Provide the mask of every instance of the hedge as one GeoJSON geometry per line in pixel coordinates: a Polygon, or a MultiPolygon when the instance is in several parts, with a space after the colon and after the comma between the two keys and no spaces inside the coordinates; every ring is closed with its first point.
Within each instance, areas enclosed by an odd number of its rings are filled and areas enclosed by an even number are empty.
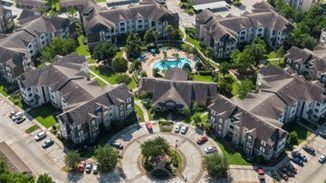
{"type": "Polygon", "coordinates": [[[212,70],[200,70],[198,71],[200,75],[202,75],[207,76],[212,75],[212,70]]]}

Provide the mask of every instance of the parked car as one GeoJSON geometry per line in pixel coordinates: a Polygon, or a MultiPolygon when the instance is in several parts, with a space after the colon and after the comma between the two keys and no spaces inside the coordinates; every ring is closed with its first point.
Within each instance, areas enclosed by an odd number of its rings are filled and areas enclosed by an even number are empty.
{"type": "Polygon", "coordinates": [[[281,181],[282,179],[281,175],[276,172],[278,171],[272,171],[272,174],[273,178],[277,180],[277,181],[281,181]]]}
{"type": "Polygon", "coordinates": [[[98,164],[94,164],[93,169],[93,174],[97,174],[98,172],[98,164]]]}
{"type": "Polygon", "coordinates": [[[264,171],[262,167],[258,167],[257,172],[258,172],[258,176],[259,180],[265,180],[265,178],[264,171]]]}
{"type": "Polygon", "coordinates": [[[15,120],[16,124],[22,123],[22,122],[26,120],[26,117],[23,116],[15,120]]]}
{"type": "Polygon", "coordinates": [[[15,121],[21,117],[23,116],[23,112],[22,113],[21,111],[16,113],[10,118],[14,121],[15,121]]]}
{"type": "Polygon", "coordinates": [[[14,114],[15,115],[17,112],[18,111],[13,111],[9,113],[9,118],[12,118],[14,114]]]}
{"type": "Polygon", "coordinates": [[[288,180],[288,176],[286,174],[279,170],[277,170],[277,172],[283,179],[287,181],[288,180]]]}
{"type": "Polygon", "coordinates": [[[208,140],[207,136],[204,136],[200,138],[195,142],[198,144],[200,144],[207,141],[208,140]]]}
{"type": "Polygon", "coordinates": [[[181,130],[181,134],[186,134],[188,130],[188,125],[186,125],[182,127],[181,130]]]}
{"type": "Polygon", "coordinates": [[[41,132],[36,135],[35,134],[35,139],[36,141],[40,141],[42,139],[46,137],[46,133],[43,131],[41,132]]]}
{"type": "Polygon", "coordinates": [[[294,174],[292,174],[289,170],[284,167],[282,167],[278,169],[280,169],[280,171],[281,171],[287,175],[289,177],[294,176],[294,174]]]}
{"type": "Polygon", "coordinates": [[[86,168],[84,169],[86,169],[86,173],[91,173],[92,168],[92,164],[93,163],[89,162],[86,164],[86,168]]]}
{"type": "Polygon", "coordinates": [[[324,130],[325,131],[320,131],[319,134],[321,137],[326,138],[326,131],[324,130]]]}
{"type": "Polygon", "coordinates": [[[146,126],[149,131],[153,130],[152,129],[152,127],[150,123],[148,122],[146,122],[146,126]]]}
{"type": "Polygon", "coordinates": [[[50,146],[54,144],[54,141],[52,139],[48,139],[50,140],[45,141],[42,146],[44,148],[50,147],[50,146]]]}
{"type": "Polygon", "coordinates": [[[305,151],[314,156],[315,155],[315,151],[311,146],[305,145],[303,148],[305,151]]]}
{"type": "Polygon", "coordinates": [[[85,168],[86,164],[86,161],[81,161],[78,166],[78,168],[79,172],[83,172],[85,168]]]}
{"type": "Polygon", "coordinates": [[[284,167],[291,171],[291,172],[296,173],[297,173],[297,169],[291,164],[290,163],[286,163],[285,165],[284,163],[284,167]]]}
{"type": "Polygon", "coordinates": [[[210,147],[205,148],[205,152],[207,153],[211,153],[217,150],[218,149],[214,146],[210,146],[210,147]]]}
{"type": "Polygon", "coordinates": [[[123,149],[123,145],[122,144],[118,142],[115,142],[110,145],[118,149],[123,149]]]}
{"type": "Polygon", "coordinates": [[[196,22],[192,22],[192,24],[195,28],[196,25],[196,22]]]}
{"type": "Polygon", "coordinates": [[[175,133],[179,133],[180,132],[180,128],[181,128],[179,123],[176,123],[174,129],[175,133]]]}
{"type": "Polygon", "coordinates": [[[326,159],[326,154],[321,155],[318,159],[318,160],[320,163],[324,163],[326,159]]]}
{"type": "Polygon", "coordinates": [[[307,162],[307,160],[306,156],[297,151],[293,151],[292,154],[293,157],[297,157],[304,161],[305,162],[307,162]]]}
{"type": "Polygon", "coordinates": [[[302,160],[300,158],[297,157],[290,159],[295,163],[301,166],[304,166],[304,164],[302,160]]]}
{"type": "Polygon", "coordinates": [[[185,23],[184,22],[183,27],[188,27],[187,23],[185,23]]]}

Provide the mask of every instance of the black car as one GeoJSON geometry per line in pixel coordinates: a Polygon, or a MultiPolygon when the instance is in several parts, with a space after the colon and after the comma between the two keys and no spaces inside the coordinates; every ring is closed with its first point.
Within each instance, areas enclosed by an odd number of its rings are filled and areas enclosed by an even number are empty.
{"type": "Polygon", "coordinates": [[[284,173],[278,169],[277,172],[283,179],[287,181],[288,179],[288,178],[287,174],[284,173]]]}
{"type": "Polygon", "coordinates": [[[295,163],[301,166],[305,165],[304,164],[302,160],[300,158],[297,157],[290,159],[295,163]]]}
{"type": "Polygon", "coordinates": [[[297,169],[291,164],[289,163],[287,163],[283,166],[292,172],[295,173],[297,173],[297,169]]]}
{"type": "Polygon", "coordinates": [[[122,144],[118,142],[115,142],[111,144],[111,146],[116,148],[119,149],[123,149],[123,145],[122,144]]]}
{"type": "Polygon", "coordinates": [[[321,137],[326,138],[326,131],[320,131],[319,134],[321,137]]]}
{"type": "Polygon", "coordinates": [[[282,168],[279,168],[281,172],[285,173],[286,175],[290,177],[294,176],[294,174],[289,171],[289,170],[284,167],[280,167],[282,168]]]}
{"type": "Polygon", "coordinates": [[[48,139],[50,140],[45,141],[42,146],[44,148],[46,148],[54,144],[54,141],[52,139],[48,139]]]}
{"type": "Polygon", "coordinates": [[[315,155],[315,151],[312,147],[305,145],[303,148],[305,151],[314,156],[315,155]]]}
{"type": "Polygon", "coordinates": [[[304,161],[305,162],[307,162],[307,160],[306,156],[297,151],[293,151],[292,154],[292,155],[294,158],[297,157],[304,161]]]}

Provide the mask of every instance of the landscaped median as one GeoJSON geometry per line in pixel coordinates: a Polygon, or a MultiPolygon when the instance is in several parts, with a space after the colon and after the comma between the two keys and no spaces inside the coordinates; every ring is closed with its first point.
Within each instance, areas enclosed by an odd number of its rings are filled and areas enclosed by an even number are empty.
{"type": "Polygon", "coordinates": [[[25,130],[25,133],[29,134],[30,133],[40,128],[38,125],[34,125],[25,130]]]}

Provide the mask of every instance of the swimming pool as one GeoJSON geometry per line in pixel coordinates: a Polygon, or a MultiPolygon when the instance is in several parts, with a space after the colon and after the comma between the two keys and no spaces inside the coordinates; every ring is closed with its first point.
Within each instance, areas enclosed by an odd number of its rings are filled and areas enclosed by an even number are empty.
{"type": "Polygon", "coordinates": [[[191,67],[192,63],[190,60],[189,60],[185,58],[180,58],[179,61],[178,61],[174,59],[168,59],[164,64],[163,66],[162,60],[158,60],[153,63],[152,66],[153,69],[156,68],[160,70],[168,70],[169,68],[173,68],[177,66],[180,68],[182,68],[187,62],[191,67]]]}

